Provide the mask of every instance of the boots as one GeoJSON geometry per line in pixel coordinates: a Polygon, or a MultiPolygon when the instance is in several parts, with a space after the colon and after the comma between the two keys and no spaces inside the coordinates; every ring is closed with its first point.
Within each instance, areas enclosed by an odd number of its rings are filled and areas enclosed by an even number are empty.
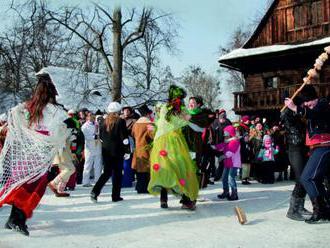
{"type": "Polygon", "coordinates": [[[16,207],[12,206],[11,212],[9,217],[6,223],[5,224],[5,229],[12,229],[11,225],[12,226],[13,226],[15,221],[16,221],[17,217],[16,216],[15,208],[16,207]]]}
{"type": "Polygon", "coordinates": [[[289,218],[293,220],[300,221],[304,221],[305,219],[302,215],[302,214],[299,210],[303,209],[304,202],[304,198],[300,198],[293,196],[291,196],[289,209],[286,215],[289,218]]]}
{"type": "Polygon", "coordinates": [[[92,191],[90,195],[90,198],[93,203],[97,203],[97,198],[98,196],[92,191]]]}
{"type": "Polygon", "coordinates": [[[312,214],[313,213],[304,208],[305,198],[300,198],[301,200],[300,199],[298,207],[298,211],[301,215],[305,215],[309,216],[307,215],[311,216],[312,214]]]}
{"type": "Polygon", "coordinates": [[[305,220],[305,222],[310,224],[314,224],[321,220],[330,220],[330,212],[326,205],[324,198],[320,196],[319,196],[316,198],[312,199],[313,211],[312,215],[309,219],[305,220]]]}
{"type": "Polygon", "coordinates": [[[168,208],[168,204],[167,201],[161,201],[160,203],[160,207],[166,209],[164,208],[168,208]]]}
{"type": "Polygon", "coordinates": [[[238,198],[237,189],[232,189],[232,193],[231,194],[228,198],[229,201],[234,201],[238,200],[238,198]]]}
{"type": "Polygon", "coordinates": [[[230,195],[229,193],[229,189],[223,189],[223,193],[216,196],[220,199],[224,199],[227,198],[228,199],[230,195]]]}
{"type": "Polygon", "coordinates": [[[24,212],[18,208],[13,205],[11,214],[6,224],[5,223],[5,228],[14,230],[26,236],[29,236],[28,228],[26,224],[26,218],[24,212]]]}

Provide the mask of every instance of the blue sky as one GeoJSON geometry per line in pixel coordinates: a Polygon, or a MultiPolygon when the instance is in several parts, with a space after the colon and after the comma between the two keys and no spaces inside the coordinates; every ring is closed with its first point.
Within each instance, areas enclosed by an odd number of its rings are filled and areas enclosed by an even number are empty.
{"type": "MultiPolygon", "coordinates": [[[[107,6],[109,6],[120,3],[124,7],[139,7],[144,5],[162,9],[163,11],[173,13],[180,25],[180,37],[177,45],[181,52],[178,56],[170,56],[164,53],[162,56],[164,64],[170,65],[175,75],[179,75],[186,68],[190,65],[200,65],[203,69],[212,74],[215,72],[218,67],[217,59],[219,58],[218,51],[219,46],[227,43],[230,36],[235,28],[240,25],[246,25],[252,23],[256,18],[261,16],[265,13],[266,9],[269,4],[269,0],[174,0],[111,0],[95,0],[107,6]]],[[[51,3],[56,6],[62,6],[69,3],[71,4],[85,6],[93,1],[84,0],[52,0],[51,3]]],[[[6,11],[6,6],[12,0],[1,0],[0,5],[0,16],[7,16],[3,19],[11,20],[6,11]]]]}

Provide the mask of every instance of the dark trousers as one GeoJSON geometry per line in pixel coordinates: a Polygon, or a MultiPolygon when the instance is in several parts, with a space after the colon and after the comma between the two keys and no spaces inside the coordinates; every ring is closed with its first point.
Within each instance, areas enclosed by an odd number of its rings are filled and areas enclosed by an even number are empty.
{"type": "Polygon", "coordinates": [[[92,190],[93,193],[97,196],[100,194],[102,189],[111,176],[112,176],[112,199],[118,199],[120,196],[122,180],[123,160],[123,158],[109,156],[106,152],[103,151],[102,154],[103,156],[104,168],[103,172],[98,180],[92,190]]]}
{"type": "Polygon", "coordinates": [[[150,179],[150,173],[144,172],[146,173],[136,172],[136,179],[137,177],[136,188],[135,186],[137,193],[148,193],[148,189],[147,191],[149,181],[150,179]]]}
{"type": "Polygon", "coordinates": [[[301,182],[306,190],[311,200],[315,199],[319,196],[325,197],[326,195],[325,188],[323,182],[326,176],[326,173],[330,164],[330,147],[318,147],[320,148],[315,148],[309,158],[301,176],[301,182]]]}
{"type": "Polygon", "coordinates": [[[304,198],[306,195],[306,191],[302,184],[301,185],[300,179],[306,163],[307,162],[306,153],[306,148],[302,145],[289,145],[288,152],[290,164],[293,170],[295,175],[295,179],[296,183],[293,190],[292,195],[298,198],[304,198]]]}
{"type": "Polygon", "coordinates": [[[163,202],[167,202],[168,198],[168,194],[166,189],[164,188],[162,188],[160,194],[160,201],[163,202]]]}
{"type": "Polygon", "coordinates": [[[275,180],[274,175],[275,162],[273,161],[264,161],[260,164],[260,168],[261,176],[260,174],[261,182],[261,183],[270,184],[274,183],[275,180]]]}

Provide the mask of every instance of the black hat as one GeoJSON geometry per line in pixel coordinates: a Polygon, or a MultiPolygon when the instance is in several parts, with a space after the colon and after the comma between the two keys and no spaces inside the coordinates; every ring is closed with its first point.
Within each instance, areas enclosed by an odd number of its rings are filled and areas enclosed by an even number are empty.
{"type": "Polygon", "coordinates": [[[95,115],[102,115],[103,114],[101,110],[98,109],[95,113],[95,115]]]}
{"type": "Polygon", "coordinates": [[[300,96],[299,95],[297,96],[293,99],[294,104],[297,105],[301,105],[304,101],[304,99],[300,96]]]}
{"type": "Polygon", "coordinates": [[[137,109],[141,115],[142,116],[146,116],[148,114],[152,113],[152,110],[149,109],[147,105],[146,106],[145,104],[141,106],[137,109]]]}
{"type": "Polygon", "coordinates": [[[304,102],[306,102],[317,99],[318,97],[317,93],[314,87],[314,86],[307,84],[309,85],[304,86],[304,88],[300,91],[300,95],[302,98],[304,102]]]}

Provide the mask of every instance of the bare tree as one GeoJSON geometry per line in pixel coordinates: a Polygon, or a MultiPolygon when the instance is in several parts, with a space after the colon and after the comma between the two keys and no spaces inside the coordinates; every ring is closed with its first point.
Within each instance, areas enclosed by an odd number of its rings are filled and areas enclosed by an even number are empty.
{"type": "MultiPolygon", "coordinates": [[[[60,29],[60,25],[50,25],[46,17],[46,7],[43,2],[39,2],[32,0],[20,5],[12,5],[9,11],[12,15],[13,19],[13,26],[9,28],[0,35],[0,84],[1,92],[8,95],[13,95],[13,105],[27,98],[34,87],[35,81],[33,77],[33,72],[39,71],[43,67],[61,63],[59,61],[70,56],[65,56],[65,44],[67,41],[60,29]]],[[[4,102],[9,100],[7,99],[1,98],[4,102]]]]}
{"type": "Polygon", "coordinates": [[[182,82],[187,89],[191,96],[201,96],[203,99],[206,106],[210,108],[216,108],[218,105],[218,101],[217,97],[219,93],[220,88],[219,87],[219,83],[217,79],[203,71],[199,66],[190,66],[185,72],[182,78],[182,82]]]}
{"type": "MultiPolygon", "coordinates": [[[[228,43],[224,46],[220,46],[219,50],[220,54],[221,55],[222,55],[226,54],[235,49],[241,48],[247,40],[249,37],[251,33],[250,29],[247,29],[241,26],[240,26],[235,29],[228,43]]],[[[224,72],[228,74],[223,81],[225,83],[230,86],[232,90],[236,91],[244,89],[245,84],[245,80],[244,77],[241,72],[238,71],[221,68],[218,73],[224,72]]]]}
{"type": "Polygon", "coordinates": [[[108,10],[97,4],[94,4],[94,9],[91,15],[86,14],[81,8],[65,8],[62,13],[57,13],[53,11],[49,11],[49,15],[51,19],[61,24],[83,41],[83,43],[101,55],[107,73],[111,78],[111,87],[108,89],[111,90],[112,98],[115,101],[121,101],[122,95],[122,78],[124,55],[125,49],[132,43],[142,38],[149,23],[151,21],[152,9],[143,8],[139,14],[135,9],[131,10],[129,17],[123,20],[122,17],[122,12],[120,7],[115,8],[112,13],[108,10]]]}
{"type": "Polygon", "coordinates": [[[177,29],[178,25],[171,14],[160,13],[157,17],[152,19],[146,29],[144,37],[133,44],[127,52],[127,59],[125,62],[126,66],[125,70],[136,84],[136,85],[148,90],[155,87],[161,83],[161,76],[164,74],[160,57],[160,51],[165,50],[169,53],[174,55],[177,51],[175,39],[178,37],[177,29]]]}

